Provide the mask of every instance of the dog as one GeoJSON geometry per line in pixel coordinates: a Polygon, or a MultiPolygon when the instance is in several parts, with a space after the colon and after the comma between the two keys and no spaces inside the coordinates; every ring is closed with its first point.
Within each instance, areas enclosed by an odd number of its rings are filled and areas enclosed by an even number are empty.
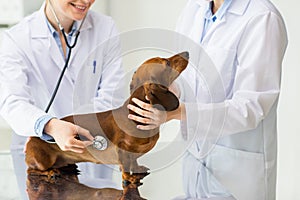
{"type": "Polygon", "coordinates": [[[178,98],[168,89],[171,84],[180,74],[187,67],[189,56],[188,52],[183,52],[168,58],[163,58],[157,57],[149,59],[140,66],[133,75],[130,85],[130,96],[120,108],[104,112],[74,115],[63,118],[62,120],[74,123],[90,131],[93,136],[101,135],[107,139],[108,143],[108,148],[102,151],[98,150],[89,145],[84,152],[80,154],[69,151],[63,151],[55,144],[51,144],[44,141],[37,137],[31,137],[26,144],[26,163],[28,167],[28,174],[39,174],[43,172],[48,173],[47,170],[52,169],[59,168],[80,162],[91,162],[101,164],[119,164],[122,172],[123,186],[123,193],[122,200],[126,200],[144,199],[140,196],[137,188],[143,183],[139,181],[149,174],[149,169],[143,166],[139,166],[137,162],[138,158],[152,149],[159,138],[159,127],[152,130],[140,130],[136,128],[138,123],[127,118],[128,114],[133,112],[127,108],[127,104],[134,104],[132,98],[137,98],[152,105],[158,109],[166,111],[172,111],[178,108],[179,104],[178,98]]]}
{"type": "Polygon", "coordinates": [[[50,177],[31,174],[27,175],[27,193],[30,200],[80,200],[84,199],[93,200],[97,200],[101,199],[108,200],[114,200],[122,198],[122,191],[117,189],[109,188],[100,189],[94,188],[89,187],[79,183],[77,176],[79,172],[76,165],[69,165],[62,168],[48,170],[50,177]]]}

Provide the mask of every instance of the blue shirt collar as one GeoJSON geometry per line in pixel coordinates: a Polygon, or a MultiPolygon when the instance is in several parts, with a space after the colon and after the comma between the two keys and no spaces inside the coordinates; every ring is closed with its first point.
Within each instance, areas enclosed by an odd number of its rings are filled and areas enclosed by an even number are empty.
{"type": "Polygon", "coordinates": [[[209,2],[207,6],[206,11],[204,16],[206,20],[212,20],[213,22],[217,20],[221,20],[224,16],[231,4],[232,0],[224,0],[223,4],[221,6],[213,16],[212,11],[212,2],[209,2]]]}
{"type": "MultiPolygon", "coordinates": [[[[59,35],[58,33],[51,24],[47,18],[45,14],[45,20],[46,18],[47,25],[49,29],[49,30],[54,37],[57,35],[59,35]]],[[[78,26],[78,22],[76,21],[74,21],[74,22],[71,29],[70,33],[67,35],[72,36],[76,31],[78,26]]]]}

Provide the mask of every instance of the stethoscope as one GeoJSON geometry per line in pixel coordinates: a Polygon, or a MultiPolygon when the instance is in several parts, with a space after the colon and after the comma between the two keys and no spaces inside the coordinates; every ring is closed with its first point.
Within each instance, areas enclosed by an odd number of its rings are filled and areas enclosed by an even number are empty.
{"type": "MultiPolygon", "coordinates": [[[[58,80],[57,82],[54,90],[47,106],[45,110],[45,111],[47,114],[54,100],[60,85],[65,72],[68,66],[70,60],[71,54],[72,49],[76,46],[77,42],[80,32],[82,26],[85,20],[86,16],[86,14],[84,17],[79,27],[75,33],[75,38],[73,44],[71,44],[69,43],[65,32],[63,27],[60,22],[53,7],[51,0],[49,0],[50,9],[62,34],[66,44],[68,48],[68,52],[67,57],[65,63],[58,80]]],[[[94,139],[93,143],[93,147],[99,150],[104,150],[108,147],[108,143],[106,139],[102,136],[96,136],[94,139]]]]}
{"type": "Polygon", "coordinates": [[[63,68],[60,75],[54,90],[47,106],[45,110],[46,114],[48,112],[53,102],[58,90],[65,72],[68,66],[71,55],[71,53],[72,49],[76,46],[77,42],[80,32],[81,28],[86,17],[86,14],[85,16],[81,23],[79,28],[75,33],[75,39],[73,43],[74,44],[71,44],[69,43],[65,32],[63,27],[60,22],[55,12],[51,1],[49,0],[50,9],[62,34],[69,51],[68,52],[64,67],[63,68]]]}

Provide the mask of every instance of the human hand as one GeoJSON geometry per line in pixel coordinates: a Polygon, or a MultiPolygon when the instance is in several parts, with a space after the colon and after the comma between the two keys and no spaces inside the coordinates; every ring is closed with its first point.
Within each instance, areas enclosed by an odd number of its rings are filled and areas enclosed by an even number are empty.
{"type": "Polygon", "coordinates": [[[138,114],[144,117],[141,117],[136,115],[130,114],[129,113],[128,118],[140,123],[147,124],[145,125],[138,125],[137,128],[143,130],[149,130],[154,129],[158,127],[163,123],[167,121],[167,113],[166,111],[162,111],[155,108],[150,104],[144,102],[136,98],[133,98],[132,101],[139,106],[139,107],[129,104],[127,108],[138,114]]]}
{"type": "Polygon", "coordinates": [[[65,121],[54,118],[53,117],[46,125],[44,129],[44,131],[55,139],[55,141],[62,151],[72,151],[78,153],[83,153],[83,152],[86,147],[86,146],[91,145],[94,138],[93,137],[88,130],[85,129],[81,127],[65,121]],[[90,141],[82,141],[75,138],[79,135],[83,136],[89,140],[90,141]]]}

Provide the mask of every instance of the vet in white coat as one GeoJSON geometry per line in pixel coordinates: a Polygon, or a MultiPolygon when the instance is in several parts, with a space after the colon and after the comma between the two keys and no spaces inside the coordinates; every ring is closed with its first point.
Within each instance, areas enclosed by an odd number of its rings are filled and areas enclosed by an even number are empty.
{"type": "Polygon", "coordinates": [[[287,35],[285,25],[280,14],[268,0],[233,0],[224,16],[214,22],[201,40],[204,23],[204,16],[208,8],[208,2],[204,0],[189,0],[178,22],[177,31],[193,40],[200,45],[211,59],[213,65],[203,65],[205,56],[196,54],[190,49],[191,56],[190,60],[191,64],[182,74],[189,87],[195,94],[196,98],[192,100],[192,95],[185,95],[187,118],[187,135],[193,135],[196,131],[197,137],[185,156],[183,164],[183,175],[185,192],[187,196],[194,199],[200,198],[251,200],[274,200],[276,185],[276,163],[277,145],[276,112],[280,88],[281,71],[282,63],[287,44],[287,35]],[[213,66],[215,69],[206,69],[213,66]]]}
{"type": "MultiPolygon", "coordinates": [[[[49,101],[59,76],[64,65],[65,61],[47,25],[46,18],[43,5],[40,10],[27,17],[18,24],[4,33],[0,54],[0,112],[2,116],[8,123],[14,131],[11,149],[14,160],[14,166],[16,170],[16,176],[20,179],[21,189],[25,193],[25,188],[26,168],[24,162],[24,155],[23,150],[25,141],[28,136],[37,136],[34,130],[34,126],[37,119],[46,114],[44,111],[49,101]]],[[[81,107],[85,108],[84,112],[106,111],[112,108],[120,106],[124,99],[121,92],[118,96],[114,96],[114,92],[117,87],[121,87],[120,81],[123,75],[120,56],[120,45],[117,37],[117,31],[113,20],[109,17],[89,11],[83,24],[76,47],[73,49],[69,65],[62,81],[56,97],[49,112],[52,115],[58,118],[69,115],[75,112],[83,111],[81,107]]]]}

